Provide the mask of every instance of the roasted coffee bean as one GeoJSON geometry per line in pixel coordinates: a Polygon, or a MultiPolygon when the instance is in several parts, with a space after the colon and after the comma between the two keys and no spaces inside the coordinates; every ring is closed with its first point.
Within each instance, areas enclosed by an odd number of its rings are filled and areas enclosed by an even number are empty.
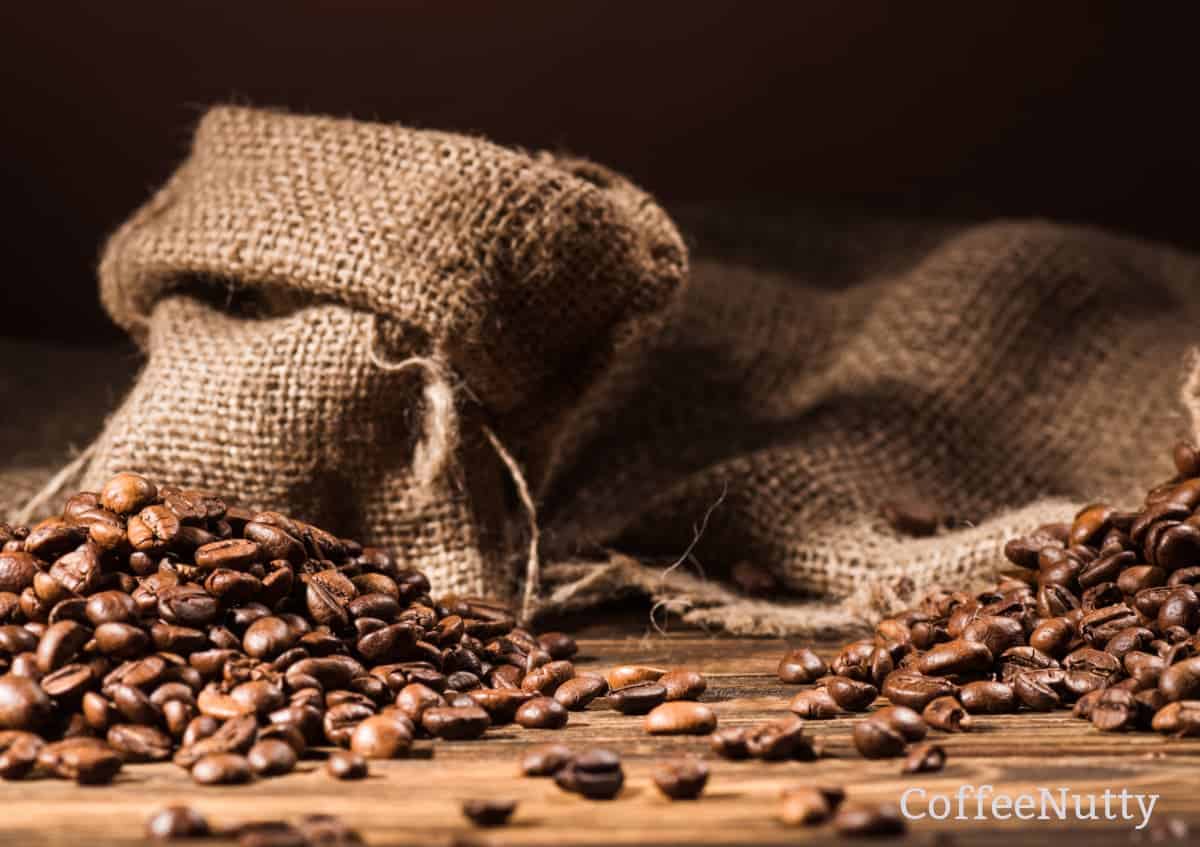
{"type": "Polygon", "coordinates": [[[91,631],[77,622],[68,620],[56,623],[48,627],[39,641],[36,654],[38,669],[43,673],[48,673],[72,661],[78,654],[91,637],[91,631]]]}
{"type": "Polygon", "coordinates": [[[447,740],[459,740],[479,738],[491,724],[486,711],[474,705],[474,707],[437,707],[426,709],[421,715],[421,725],[430,735],[447,740]]]}
{"type": "Polygon", "coordinates": [[[842,709],[855,712],[866,710],[874,701],[878,695],[878,690],[871,684],[851,679],[847,677],[833,676],[825,680],[824,686],[835,703],[842,709]]]}
{"type": "Polygon", "coordinates": [[[364,720],[355,727],[349,743],[350,749],[368,759],[385,759],[396,758],[409,752],[415,730],[413,723],[406,716],[395,713],[377,715],[364,720]]]}
{"type": "Polygon", "coordinates": [[[515,721],[521,726],[528,729],[559,729],[567,725],[568,719],[568,711],[563,705],[553,698],[545,697],[537,697],[521,705],[515,712],[515,721]]]}
{"type": "Polygon", "coordinates": [[[132,514],[150,504],[158,494],[157,487],[147,479],[139,474],[124,472],[116,475],[107,482],[99,493],[99,503],[106,509],[119,515],[132,514]]]}
{"type": "Polygon", "coordinates": [[[115,724],[108,729],[106,737],[108,745],[118,753],[128,762],[144,762],[163,761],[171,757],[173,743],[171,737],[152,726],[133,724],[115,724]]]}
{"type": "Polygon", "coordinates": [[[907,742],[921,741],[926,735],[928,728],[922,717],[916,711],[904,706],[889,706],[872,713],[869,719],[883,722],[901,734],[907,742]]]}
{"type": "Polygon", "coordinates": [[[1027,671],[1019,673],[1013,678],[1012,689],[1017,698],[1026,706],[1036,711],[1049,711],[1059,707],[1062,701],[1060,692],[1065,676],[1061,670],[1051,669],[1052,670],[1027,671]]]}
{"type": "Polygon", "coordinates": [[[608,692],[608,685],[604,678],[599,676],[581,675],[568,680],[560,685],[554,693],[554,699],[569,710],[575,711],[585,709],[589,703],[608,692]]]}
{"type": "Polygon", "coordinates": [[[258,741],[248,752],[246,758],[248,765],[255,775],[262,777],[268,777],[281,775],[291,772],[294,768],[298,759],[298,754],[292,745],[282,740],[269,738],[258,741]]]}
{"type": "Polygon", "coordinates": [[[1050,657],[1061,657],[1067,653],[1076,637],[1074,628],[1065,617],[1055,617],[1045,620],[1037,626],[1029,636],[1029,646],[1040,651],[1050,657]]]}
{"type": "Polygon", "coordinates": [[[572,755],[569,748],[561,744],[549,744],[537,746],[528,750],[523,757],[521,763],[521,770],[524,775],[530,777],[545,777],[552,776],[560,769],[570,762],[572,755]]]}
{"type": "Polygon", "coordinates": [[[873,806],[857,804],[844,806],[839,810],[834,820],[834,826],[839,834],[854,836],[878,836],[903,834],[907,828],[904,820],[896,809],[890,806],[873,806]]]}
{"type": "Polygon", "coordinates": [[[1158,611],[1156,622],[1159,630],[1164,631],[1177,626],[1190,631],[1195,629],[1200,618],[1200,597],[1192,588],[1185,586],[1177,586],[1168,590],[1158,611]]]}
{"type": "Polygon", "coordinates": [[[413,683],[404,687],[397,695],[395,701],[396,706],[414,722],[419,723],[422,715],[426,709],[434,707],[443,707],[447,705],[445,699],[436,691],[420,683],[413,683]]]}
{"type": "Polygon", "coordinates": [[[502,826],[508,823],[517,806],[516,800],[498,800],[494,799],[482,800],[465,800],[462,805],[462,813],[475,825],[481,827],[493,827],[502,826]]]}
{"type": "Polygon", "coordinates": [[[764,723],[750,729],[746,736],[746,747],[750,756],[768,761],[777,761],[791,759],[810,761],[817,757],[817,752],[812,743],[803,733],[803,721],[794,717],[790,717],[764,723]]]}
{"type": "Polygon", "coordinates": [[[608,701],[613,709],[624,714],[635,715],[644,715],[666,700],[666,688],[656,682],[641,682],[610,691],[608,701]]]}
{"type": "Polygon", "coordinates": [[[27,588],[32,587],[34,578],[38,571],[38,561],[32,554],[22,551],[2,551],[0,555],[0,591],[6,592],[18,595],[27,588]]]}
{"type": "Polygon", "coordinates": [[[248,752],[254,742],[257,729],[257,722],[254,716],[246,715],[225,721],[214,733],[191,744],[186,744],[176,751],[173,761],[181,767],[190,768],[200,759],[209,755],[230,753],[241,754],[248,752]]]}
{"type": "Polygon", "coordinates": [[[554,660],[567,660],[573,658],[578,651],[578,646],[574,638],[562,632],[547,632],[538,636],[537,640],[542,649],[548,652],[554,660]]]}
{"type": "Polygon", "coordinates": [[[43,747],[39,756],[39,764],[48,765],[47,769],[60,778],[74,780],[80,784],[97,785],[110,783],[123,766],[122,757],[97,739],[78,738],[69,739],[43,747]]]}
{"type": "Polygon", "coordinates": [[[1180,737],[1194,737],[1200,735],[1200,700],[1181,700],[1166,704],[1154,714],[1151,725],[1153,730],[1180,737]]]}
{"type": "Polygon", "coordinates": [[[32,732],[38,732],[50,718],[52,703],[38,683],[28,678],[9,673],[0,677],[0,730],[18,730],[32,732]]]}
{"type": "Polygon", "coordinates": [[[855,747],[865,758],[888,758],[902,755],[906,747],[905,737],[885,721],[868,718],[859,721],[855,724],[852,735],[855,747]]]}
{"type": "Polygon", "coordinates": [[[225,785],[246,783],[252,779],[252,772],[248,761],[244,756],[231,753],[214,753],[202,758],[191,767],[191,775],[194,782],[201,785],[225,785]]]}
{"type": "Polygon", "coordinates": [[[41,688],[47,695],[60,701],[72,701],[82,697],[86,690],[94,684],[95,676],[90,666],[83,664],[71,664],[63,667],[44,676],[40,681],[41,688]]]}
{"type": "Polygon", "coordinates": [[[163,808],[154,813],[147,821],[146,833],[149,838],[164,840],[207,837],[210,833],[210,828],[206,819],[199,813],[187,806],[177,805],[163,808]]]}
{"type": "Polygon", "coordinates": [[[1018,706],[1018,699],[1011,686],[1005,683],[996,681],[976,681],[963,686],[959,694],[960,703],[967,712],[974,714],[1005,714],[1015,712],[1018,706]]]}
{"type": "Polygon", "coordinates": [[[830,818],[834,811],[844,799],[843,789],[803,787],[786,789],[782,794],[781,801],[780,818],[784,823],[795,826],[813,826],[824,822],[830,818]]]}
{"type": "Polygon", "coordinates": [[[150,645],[150,638],[145,631],[128,623],[110,622],[99,625],[94,633],[95,643],[100,652],[117,659],[134,657],[144,654],[150,645]]]}
{"type": "Polygon", "coordinates": [[[498,725],[512,722],[515,718],[518,710],[524,705],[535,699],[533,693],[511,689],[490,689],[476,688],[468,693],[469,700],[487,712],[493,725],[498,725]]]}
{"type": "Polygon", "coordinates": [[[537,693],[547,696],[552,696],[559,686],[574,676],[574,666],[568,661],[560,660],[550,662],[535,669],[525,675],[521,688],[526,691],[537,693]]]}
{"type": "Polygon", "coordinates": [[[844,710],[836,703],[825,687],[800,691],[793,697],[789,704],[789,710],[802,718],[818,720],[823,719],[830,719],[844,714],[844,710]]]}
{"type": "Polygon", "coordinates": [[[998,656],[1011,647],[1023,645],[1025,638],[1025,633],[1020,621],[1013,618],[994,615],[986,615],[977,618],[965,627],[962,634],[963,640],[982,643],[988,648],[992,656],[998,656]]]}
{"type": "Polygon", "coordinates": [[[370,774],[366,759],[357,753],[351,751],[337,750],[330,754],[325,766],[326,772],[332,777],[339,780],[356,780],[365,778],[370,774]]]}
{"type": "Polygon", "coordinates": [[[613,752],[598,747],[586,751],[573,758],[568,764],[557,771],[554,777],[556,785],[566,791],[579,794],[589,799],[611,799],[619,793],[624,783],[624,776],[619,757],[613,752]]]}
{"type": "Polygon", "coordinates": [[[916,667],[923,674],[931,676],[955,676],[985,671],[991,666],[993,659],[991,652],[985,644],[958,639],[936,645],[922,655],[916,667]]]}
{"type": "Polygon", "coordinates": [[[657,788],[667,797],[673,800],[696,799],[703,791],[709,778],[709,769],[702,761],[692,758],[686,758],[664,763],[656,767],[652,774],[652,778],[657,788]]]}
{"type": "Polygon", "coordinates": [[[717,727],[717,718],[710,708],[698,702],[681,700],[660,704],[648,713],[645,720],[645,729],[650,734],[711,734],[717,727]]]}
{"type": "Polygon", "coordinates": [[[627,665],[617,667],[610,670],[605,674],[605,678],[611,690],[612,690],[643,682],[656,682],[667,670],[647,666],[627,665]]]}
{"type": "Polygon", "coordinates": [[[1160,675],[1158,687],[1168,701],[1191,700],[1200,698],[1200,655],[1174,663],[1164,669],[1160,675]]]}
{"type": "Polygon", "coordinates": [[[750,758],[749,739],[749,733],[746,729],[739,727],[725,727],[718,730],[711,735],[709,741],[713,752],[724,758],[732,760],[739,760],[750,758]]]}
{"type": "Polygon", "coordinates": [[[958,686],[943,678],[927,676],[923,674],[910,671],[895,671],[885,679],[882,688],[882,693],[891,703],[906,706],[918,711],[923,710],[927,704],[939,697],[947,696],[954,697],[958,692],[958,686]]]}
{"type": "Polygon", "coordinates": [[[902,768],[902,773],[911,774],[941,771],[944,766],[946,757],[944,749],[938,744],[922,744],[911,750],[902,768]]]}
{"type": "Polygon", "coordinates": [[[31,773],[37,763],[39,754],[45,743],[37,734],[16,730],[0,730],[0,779],[9,780],[19,780],[31,773]]]}
{"type": "Polygon", "coordinates": [[[667,701],[684,700],[696,700],[705,692],[707,685],[707,680],[702,674],[696,671],[687,669],[676,669],[668,672],[658,679],[657,683],[666,689],[666,697],[667,701]]]}
{"type": "Polygon", "coordinates": [[[1111,688],[1102,692],[1091,709],[1091,722],[1102,731],[1123,731],[1136,728],[1144,719],[1148,721],[1151,713],[1142,715],[1145,711],[1131,692],[1119,689],[1111,688]]]}
{"type": "Polygon", "coordinates": [[[931,701],[923,708],[922,717],[929,726],[942,731],[955,732],[969,729],[972,722],[966,711],[954,696],[941,696],[931,701]]]}

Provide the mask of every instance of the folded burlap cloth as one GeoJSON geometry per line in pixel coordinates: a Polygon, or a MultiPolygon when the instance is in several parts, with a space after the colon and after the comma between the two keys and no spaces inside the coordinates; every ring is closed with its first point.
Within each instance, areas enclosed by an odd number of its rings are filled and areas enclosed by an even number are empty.
{"type": "MultiPolygon", "coordinates": [[[[111,238],[100,267],[103,305],[147,354],[135,384],[91,446],[27,506],[25,517],[47,511],[68,487],[93,487],[121,468],[228,494],[251,506],[277,508],[395,550],[408,564],[428,571],[438,592],[506,595],[533,608],[572,609],[641,591],[689,621],[745,634],[822,633],[868,622],[933,582],[985,579],[1001,566],[1004,540],[1098,498],[1133,504],[1136,492],[1171,474],[1167,447],[1190,427],[1198,371],[1189,356],[1200,314],[1200,261],[1175,250],[1089,229],[1029,221],[971,225],[705,224],[691,270],[676,226],[652,198],[604,168],[579,160],[507,150],[474,138],[376,124],[220,107],[202,119],[191,154],[168,183],[111,238]],[[880,516],[883,503],[918,501],[953,519],[930,538],[903,536],[880,516]],[[739,561],[771,571],[781,588],[769,597],[747,598],[728,579],[739,561]]],[[[61,382],[61,414],[70,415],[71,382],[61,382]]]]}

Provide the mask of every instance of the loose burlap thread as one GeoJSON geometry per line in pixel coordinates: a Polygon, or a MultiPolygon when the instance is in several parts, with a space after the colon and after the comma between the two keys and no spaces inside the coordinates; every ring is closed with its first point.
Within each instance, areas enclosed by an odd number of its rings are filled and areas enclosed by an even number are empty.
{"type": "Polygon", "coordinates": [[[690,219],[698,260],[685,287],[686,253],[671,221],[648,197],[608,171],[579,161],[505,150],[478,140],[396,127],[241,109],[217,109],[203,121],[189,161],[110,242],[100,273],[103,303],[147,351],[146,366],[85,460],[85,486],[125,467],[220,491],[395,548],[402,560],[429,571],[439,592],[502,594],[566,612],[640,592],[689,622],[745,634],[831,634],[870,622],[934,583],[971,584],[994,576],[1005,540],[1099,498],[1125,503],[1171,472],[1167,450],[1176,437],[1193,435],[1200,377],[1188,350],[1196,343],[1200,262],[1182,251],[1088,228],[1025,220],[968,225],[690,219]],[[885,524],[880,507],[894,499],[917,499],[954,518],[933,538],[908,538],[885,524]],[[730,568],[743,560],[767,569],[780,583],[776,595],[749,599],[729,583],[730,568]]]}

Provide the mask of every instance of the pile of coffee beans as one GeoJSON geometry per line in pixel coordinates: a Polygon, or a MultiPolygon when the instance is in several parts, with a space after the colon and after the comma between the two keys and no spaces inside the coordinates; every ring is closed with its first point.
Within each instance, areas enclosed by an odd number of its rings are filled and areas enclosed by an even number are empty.
{"type": "MultiPolygon", "coordinates": [[[[968,730],[973,716],[1067,709],[1105,732],[1151,730],[1174,736],[1200,736],[1200,476],[1200,449],[1182,443],[1172,451],[1177,475],[1149,490],[1139,508],[1124,511],[1104,502],[1083,507],[1071,522],[1046,525],[1007,543],[1004,554],[1015,568],[992,589],[976,594],[947,589],[934,590],[912,609],[878,623],[873,637],[849,644],[828,664],[809,649],[795,649],[782,658],[777,672],[782,682],[810,686],[795,695],[789,708],[805,719],[826,719],[869,710],[881,693],[892,705],[872,712],[854,726],[853,743],[868,758],[899,757],[931,727],[947,733],[968,730]]],[[[944,750],[926,745],[910,752],[906,772],[937,770],[945,761],[944,750]]],[[[723,733],[713,735],[714,748],[724,753],[723,733]]]]}
{"type": "Polygon", "coordinates": [[[598,675],[575,682],[573,639],[559,632],[536,636],[519,626],[507,608],[485,600],[450,596],[433,600],[425,575],[402,567],[385,551],[360,545],[278,512],[245,510],[206,493],[162,486],[136,474],[122,472],[96,492],[82,492],[68,499],[61,513],[30,527],[0,527],[0,776],[8,780],[43,773],[90,784],[110,781],[125,763],[173,759],[203,785],[245,783],[290,772],[312,744],[344,748],[327,760],[327,773],[340,780],[366,776],[368,760],[404,756],[422,735],[449,740],[477,738],[494,725],[514,722],[534,730],[564,727],[568,713],[607,693],[621,710],[651,709],[675,694],[695,694],[704,681],[687,675],[646,693],[625,677],[615,691],[598,675]]]}

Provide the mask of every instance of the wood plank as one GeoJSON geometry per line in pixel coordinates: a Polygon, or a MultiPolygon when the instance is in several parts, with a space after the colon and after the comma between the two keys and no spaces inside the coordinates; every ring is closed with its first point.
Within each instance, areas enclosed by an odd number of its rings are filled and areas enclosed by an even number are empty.
{"type": "MultiPolygon", "coordinates": [[[[832,783],[846,786],[852,800],[896,803],[904,789],[915,786],[932,793],[953,794],[963,784],[991,784],[996,792],[1012,794],[1062,786],[1076,792],[1101,794],[1106,788],[1160,794],[1153,820],[1180,817],[1200,833],[1200,794],[1197,790],[1200,740],[1168,740],[1152,734],[1106,735],[1064,713],[977,718],[979,729],[964,734],[934,734],[950,757],[942,773],[909,777],[899,775],[899,760],[867,761],[858,756],[849,740],[854,718],[809,723],[810,733],[822,741],[827,757],[811,763],[726,762],[709,756],[705,738],[647,736],[640,719],[598,709],[572,715],[569,727],[558,733],[501,726],[475,742],[425,742],[425,756],[373,765],[373,777],[361,783],[337,783],[324,776],[318,761],[303,761],[297,773],[245,787],[198,788],[173,765],[134,765],[112,786],[85,788],[50,780],[0,784],[0,844],[118,847],[139,843],[148,810],[169,803],[189,803],[221,826],[244,820],[289,819],[316,812],[340,815],[372,844],[487,844],[491,845],[616,844],[822,844],[837,840],[830,827],[789,828],[776,819],[779,792],[785,786],[832,783]],[[624,759],[628,785],[615,802],[594,802],[562,793],[550,781],[520,778],[516,764],[527,745],[557,740],[578,748],[601,745],[617,750],[624,759]],[[701,801],[671,803],[660,795],[649,780],[655,763],[673,754],[704,755],[713,769],[708,789],[701,801]],[[472,829],[460,815],[459,804],[470,797],[513,797],[521,801],[511,826],[489,830],[472,829]]],[[[598,669],[627,662],[700,668],[710,677],[706,697],[724,725],[747,725],[785,714],[786,701],[797,688],[780,684],[773,673],[785,642],[702,637],[692,633],[621,637],[607,633],[581,641],[580,667],[598,669]]],[[[948,835],[960,844],[1130,844],[1131,822],[926,820],[913,823],[908,843],[941,844],[948,835]]]]}

